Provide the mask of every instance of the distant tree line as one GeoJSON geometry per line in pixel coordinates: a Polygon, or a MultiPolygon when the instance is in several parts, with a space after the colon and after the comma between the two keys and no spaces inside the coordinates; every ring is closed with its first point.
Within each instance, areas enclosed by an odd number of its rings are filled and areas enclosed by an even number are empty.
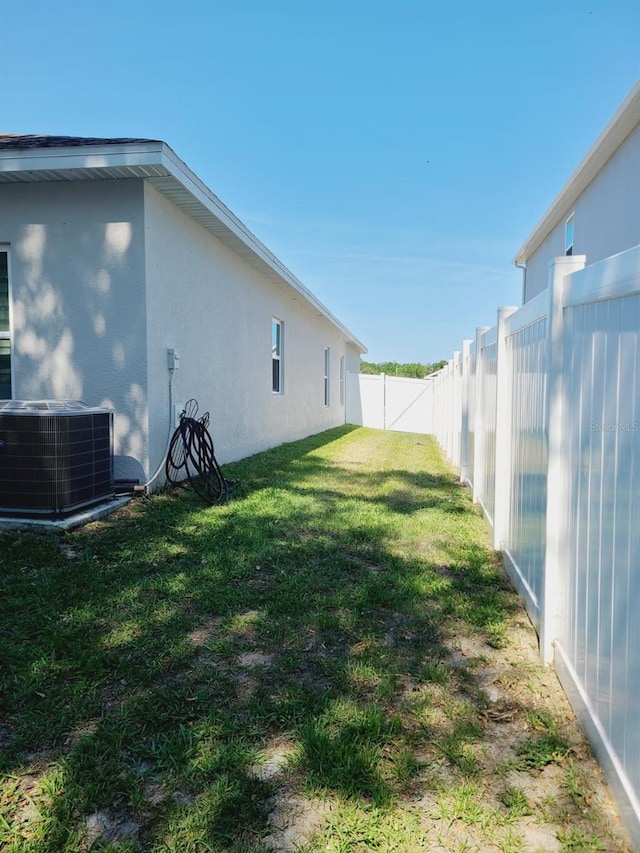
{"type": "Polygon", "coordinates": [[[360,365],[360,372],[364,374],[377,374],[384,373],[391,376],[396,376],[408,378],[422,378],[439,370],[447,364],[446,359],[435,363],[401,363],[393,361],[378,363],[374,363],[361,360],[360,365]]]}

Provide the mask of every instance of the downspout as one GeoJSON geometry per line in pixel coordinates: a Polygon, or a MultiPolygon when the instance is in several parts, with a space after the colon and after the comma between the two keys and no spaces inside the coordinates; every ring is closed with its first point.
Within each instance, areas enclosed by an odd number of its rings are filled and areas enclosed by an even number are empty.
{"type": "Polygon", "coordinates": [[[521,304],[523,305],[525,304],[526,286],[526,264],[520,264],[516,262],[513,263],[518,269],[522,270],[522,291],[521,304]]]}

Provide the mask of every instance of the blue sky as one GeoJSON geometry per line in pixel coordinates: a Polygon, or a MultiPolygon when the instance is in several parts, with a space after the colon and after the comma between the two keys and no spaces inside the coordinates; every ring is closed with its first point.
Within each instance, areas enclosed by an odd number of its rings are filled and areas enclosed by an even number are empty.
{"type": "Polygon", "coordinates": [[[447,357],[482,324],[493,325],[497,306],[521,302],[521,280],[512,258],[640,74],[640,0],[246,0],[169,3],[164,0],[113,0],[108,4],[43,0],[0,1],[3,54],[0,107],[1,132],[162,138],[287,266],[369,347],[369,360],[434,361],[447,357]]]}

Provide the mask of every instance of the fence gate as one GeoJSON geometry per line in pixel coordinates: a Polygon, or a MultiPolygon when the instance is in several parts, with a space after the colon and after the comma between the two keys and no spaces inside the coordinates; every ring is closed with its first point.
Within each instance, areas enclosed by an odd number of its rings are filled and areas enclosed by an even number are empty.
{"type": "Polygon", "coordinates": [[[347,423],[381,429],[428,434],[432,432],[433,420],[433,384],[431,379],[411,379],[384,375],[347,374],[346,419],[347,423]]]}

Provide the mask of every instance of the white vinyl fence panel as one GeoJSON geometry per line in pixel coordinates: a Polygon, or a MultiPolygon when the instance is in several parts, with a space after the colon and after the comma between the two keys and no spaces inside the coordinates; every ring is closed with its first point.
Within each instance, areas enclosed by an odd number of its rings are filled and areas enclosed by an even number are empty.
{"type": "Polygon", "coordinates": [[[461,411],[462,401],[462,387],[463,371],[464,367],[460,352],[454,353],[453,372],[454,381],[453,384],[452,407],[451,419],[452,427],[452,437],[451,456],[452,462],[456,467],[460,467],[461,456],[462,430],[461,419],[455,415],[461,411]]]}
{"type": "Polygon", "coordinates": [[[503,550],[506,566],[539,632],[542,661],[552,662],[603,767],[636,844],[640,850],[640,476],[640,246],[586,268],[584,256],[560,257],[550,267],[548,290],[519,309],[499,309],[495,328],[478,327],[474,348],[463,345],[462,372],[458,353],[434,379],[434,435],[483,510],[494,534],[494,543],[503,550]]]}
{"type": "Polygon", "coordinates": [[[569,558],[566,585],[567,618],[560,639],[563,650],[635,792],[640,792],[640,539],[640,455],[639,451],[640,397],[637,388],[640,371],[639,331],[640,327],[640,295],[634,295],[570,306],[566,310],[566,348],[568,419],[568,463],[571,474],[568,525],[569,558]]]}
{"type": "Polygon", "coordinates": [[[467,401],[467,413],[466,430],[463,422],[463,433],[466,433],[465,464],[462,478],[465,483],[472,485],[474,477],[475,426],[477,397],[476,392],[476,369],[477,361],[475,349],[472,348],[469,355],[468,360],[467,401]]]}
{"type": "Polygon", "coordinates": [[[509,318],[511,333],[507,338],[511,385],[511,473],[509,514],[505,552],[519,578],[519,588],[525,599],[528,611],[535,625],[539,627],[539,615],[542,592],[545,548],[547,455],[545,402],[546,394],[545,352],[546,346],[546,316],[529,323],[525,317],[525,326],[517,328],[519,311],[509,318]]]}
{"type": "Polygon", "coordinates": [[[449,458],[449,449],[452,445],[453,439],[451,435],[451,424],[455,417],[452,404],[453,384],[451,377],[452,373],[452,362],[448,362],[436,375],[433,380],[434,384],[433,396],[434,400],[433,404],[434,410],[433,431],[439,443],[449,458]]]}
{"type": "Polygon", "coordinates": [[[496,444],[495,440],[497,415],[496,405],[497,379],[497,345],[495,339],[495,335],[488,331],[487,336],[491,336],[492,340],[483,344],[481,351],[481,365],[482,375],[480,379],[482,392],[478,404],[482,409],[483,439],[482,443],[481,476],[477,498],[484,511],[489,523],[493,526],[495,503],[495,488],[496,444]]]}
{"type": "Polygon", "coordinates": [[[347,378],[346,415],[346,422],[351,424],[370,427],[378,429],[384,429],[385,416],[384,412],[385,404],[385,388],[384,375],[376,375],[356,374],[348,373],[347,378]]]}
{"type": "Polygon", "coordinates": [[[461,454],[461,410],[463,395],[462,385],[463,375],[463,366],[460,352],[455,352],[453,358],[430,380],[433,384],[433,401],[432,405],[433,415],[433,426],[432,431],[450,460],[456,460],[456,465],[459,465],[461,454]]]}

